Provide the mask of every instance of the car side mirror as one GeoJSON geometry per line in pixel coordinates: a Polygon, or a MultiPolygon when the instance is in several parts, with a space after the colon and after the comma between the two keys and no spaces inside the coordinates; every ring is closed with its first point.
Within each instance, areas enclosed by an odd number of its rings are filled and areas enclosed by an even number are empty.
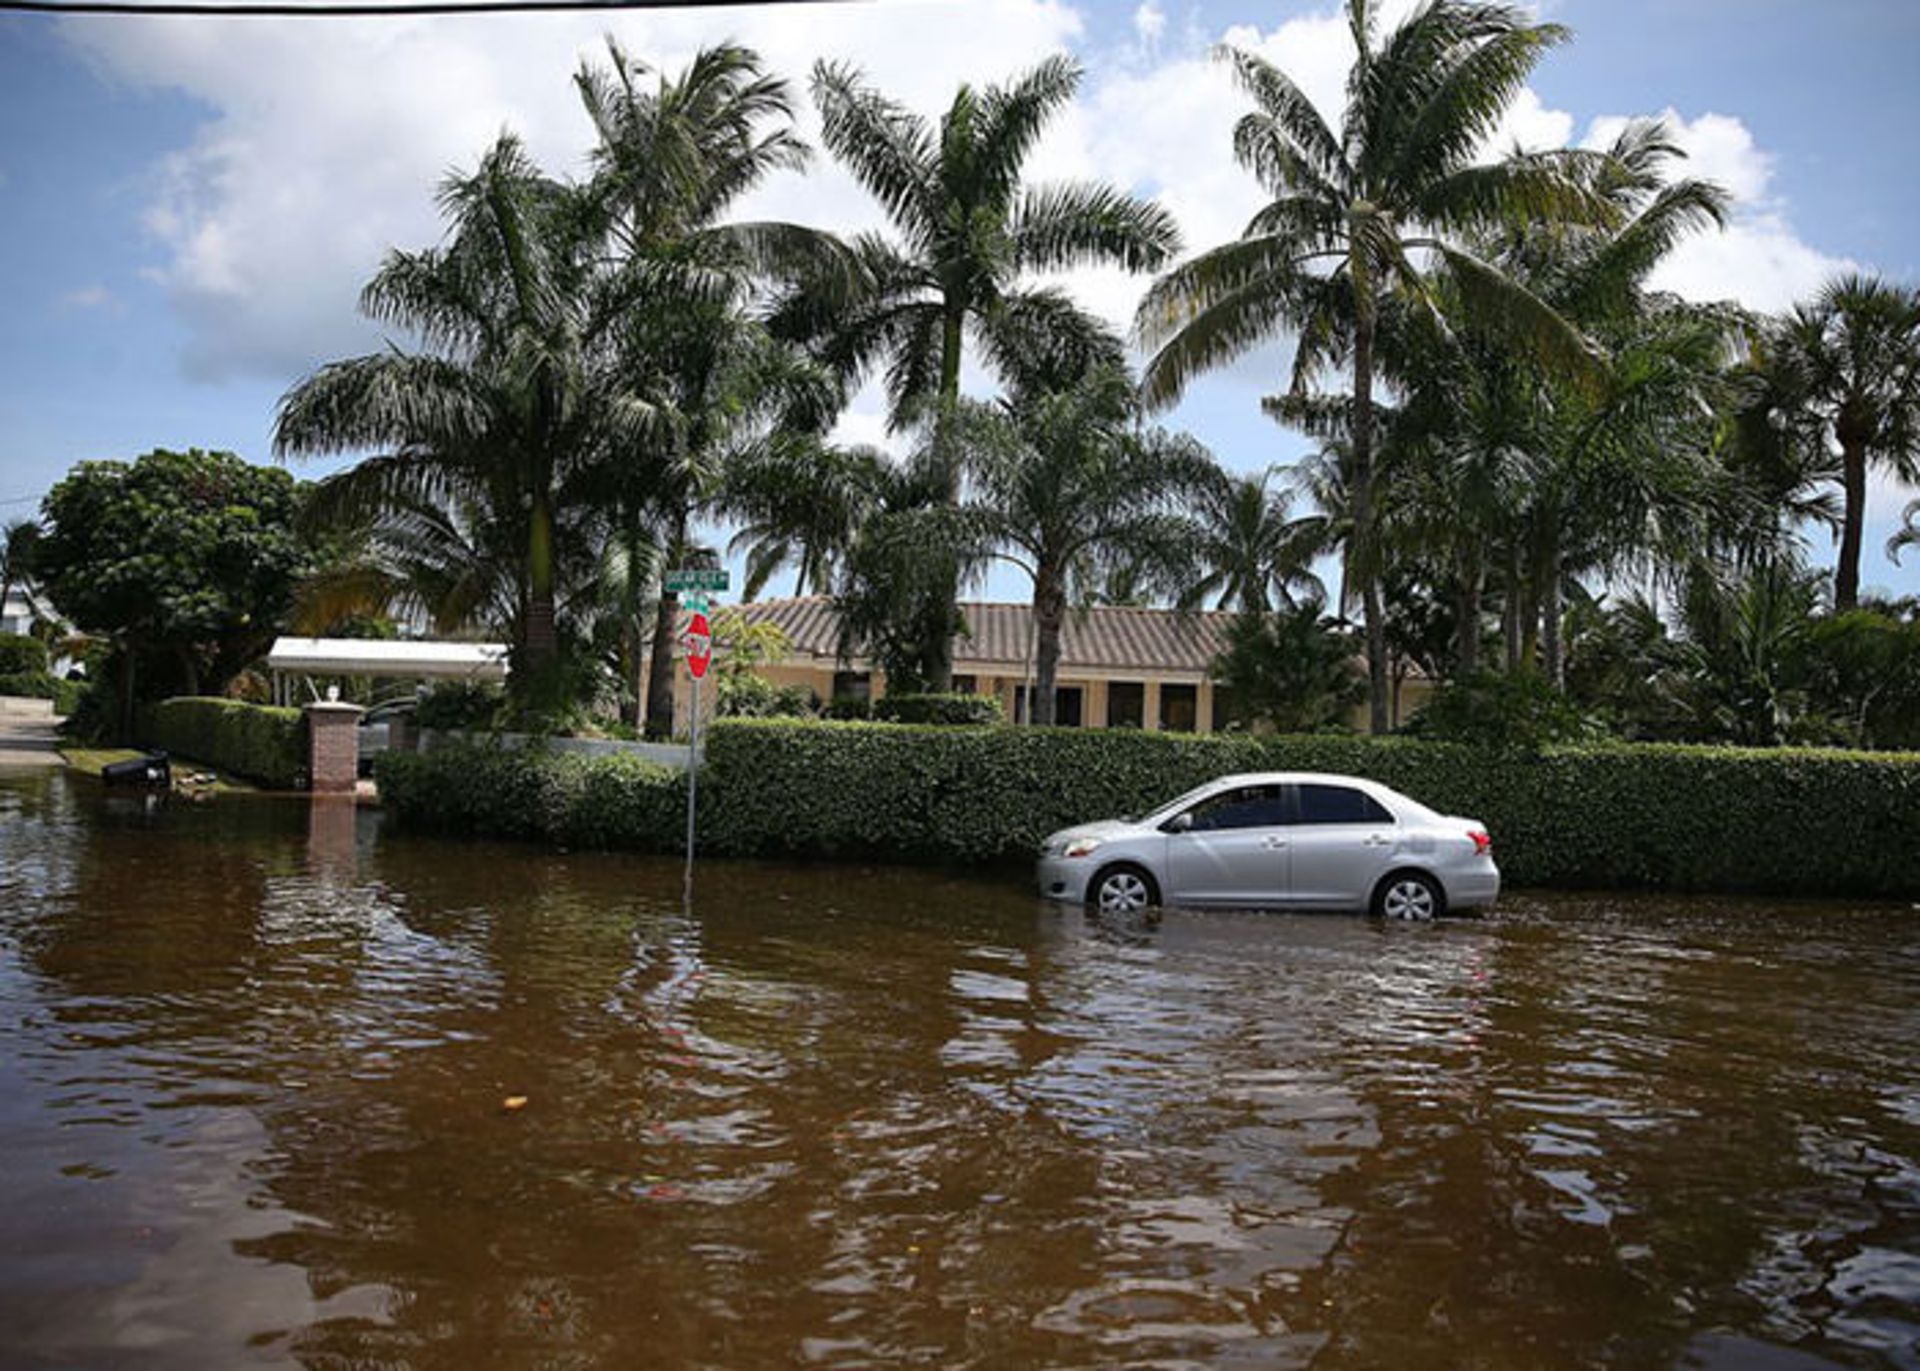
{"type": "Polygon", "coordinates": [[[1179,834],[1189,832],[1193,826],[1193,817],[1190,811],[1181,813],[1168,820],[1162,827],[1164,832],[1171,834],[1179,834]]]}

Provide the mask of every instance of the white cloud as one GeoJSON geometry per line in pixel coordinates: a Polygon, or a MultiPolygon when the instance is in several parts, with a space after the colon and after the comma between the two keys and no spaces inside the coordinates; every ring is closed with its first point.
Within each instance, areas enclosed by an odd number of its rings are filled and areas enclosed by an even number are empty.
{"type": "MultiPolygon", "coordinates": [[[[64,31],[106,71],[133,84],[178,88],[215,111],[194,140],[161,167],[144,220],[165,255],[148,273],[164,285],[188,326],[187,369],[200,376],[254,372],[289,380],[316,362],[369,346],[377,334],[355,311],[356,295],[389,247],[427,245],[439,236],[432,187],[449,168],[469,164],[502,128],[515,129],[550,170],[576,171],[587,134],[567,77],[611,32],[632,52],[672,70],[701,44],[738,36],[801,88],[804,132],[818,134],[803,83],[816,56],[835,55],[863,66],[879,87],[931,116],[947,104],[958,81],[992,82],[1082,38],[1082,16],[1065,0],[930,0],[926,3],[758,7],[748,11],[465,18],[311,24],[68,20],[64,31]]],[[[1105,178],[1159,198],[1179,222],[1189,252],[1238,236],[1263,195],[1232,159],[1229,130],[1249,104],[1191,24],[1174,32],[1160,0],[1143,0],[1132,12],[1132,41],[1094,66],[1080,100],[1058,120],[1032,161],[1036,176],[1105,178]]],[[[1758,307],[1777,308],[1844,263],[1802,242],[1769,188],[1773,164],[1738,118],[1712,112],[1674,124],[1695,172],[1722,181],[1740,200],[1731,229],[1686,243],[1655,280],[1698,299],[1731,295],[1758,307]]],[[[1217,37],[1257,51],[1289,72],[1331,121],[1337,119],[1354,50],[1342,13],[1326,4],[1270,28],[1236,25],[1217,37]]],[[[808,176],[783,176],[757,193],[742,211],[848,230],[882,225],[872,200],[823,153],[808,176]]],[[[1575,134],[1574,118],[1525,89],[1489,142],[1492,148],[1559,146],[1575,134]]],[[[1119,271],[1078,271],[1061,277],[1090,307],[1124,327],[1146,283],[1119,271]]],[[[1590,123],[1584,141],[1603,141],[1625,121],[1613,115],[1590,123]]],[[[1379,19],[1384,32],[1418,1],[1390,0],[1379,19]]],[[[1261,357],[1258,385],[1272,386],[1273,357],[1261,357]]]]}
{"type": "Polygon", "coordinates": [[[118,305],[118,299],[109,288],[102,284],[94,283],[65,292],[60,298],[59,302],[63,308],[82,310],[93,310],[118,305]]]}
{"type": "MultiPolygon", "coordinates": [[[[1686,157],[1674,173],[1714,181],[1728,191],[1733,203],[1726,229],[1687,238],[1655,271],[1650,284],[1690,299],[1705,301],[1734,300],[1752,309],[1775,311],[1807,297],[1832,274],[1857,266],[1851,259],[1829,255],[1803,241],[1792,226],[1786,204],[1772,190],[1774,158],[1759,147],[1745,123],[1736,117],[1709,111],[1690,121],[1671,108],[1661,113],[1686,157]]],[[[1626,116],[1604,116],[1591,122],[1582,145],[1599,148],[1611,144],[1628,122],[1626,116]]]]}
{"type": "Polygon", "coordinates": [[[1166,30],[1167,19],[1164,11],[1155,0],[1145,0],[1135,10],[1133,20],[1135,32],[1142,44],[1150,50],[1158,45],[1166,30]]]}
{"type": "MultiPolygon", "coordinates": [[[[1061,0],[973,0],[969,3],[772,6],[743,11],[342,21],[325,24],[69,20],[64,30],[106,73],[136,85],[178,89],[217,111],[192,142],[160,167],[145,221],[166,254],[158,273],[188,325],[187,370],[204,378],[250,372],[289,377],[323,359],[370,345],[376,334],[355,312],[356,294],[389,247],[426,245],[439,237],[432,190],[447,169],[470,164],[503,127],[519,132],[540,162],[554,172],[576,170],[588,133],[568,78],[582,59],[601,53],[609,32],[635,54],[673,70],[703,44],[738,36],[796,83],[810,130],[813,120],[803,83],[815,58],[831,55],[861,64],[887,92],[931,114],[946,103],[957,82],[1002,80],[1040,54],[1065,47],[1080,33],[1080,16],[1061,0]]],[[[808,178],[788,177],[758,193],[748,211],[844,228],[877,225],[879,213],[850,179],[823,158],[808,178]]]]}

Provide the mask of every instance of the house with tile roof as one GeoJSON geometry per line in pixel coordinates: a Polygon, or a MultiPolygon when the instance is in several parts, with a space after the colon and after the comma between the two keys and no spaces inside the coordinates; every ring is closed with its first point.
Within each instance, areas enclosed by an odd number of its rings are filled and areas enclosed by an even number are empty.
{"type": "MultiPolygon", "coordinates": [[[[1069,611],[1064,627],[1057,685],[1057,721],[1061,726],[1118,727],[1205,733],[1223,730],[1237,722],[1232,699],[1212,678],[1211,665],[1224,648],[1232,613],[1095,605],[1069,611]]],[[[803,686],[822,702],[840,697],[876,698],[886,690],[884,678],[858,650],[842,660],[839,622],[828,597],[800,597],[732,606],[750,622],[775,624],[791,644],[787,657],[758,671],[777,686],[803,686]]],[[[966,601],[958,605],[968,629],[952,645],[956,690],[997,697],[1010,720],[1025,721],[1034,657],[1034,615],[1029,604],[966,601]]],[[[676,672],[676,719],[687,718],[689,682],[684,671],[676,672]]],[[[1425,681],[1409,682],[1401,704],[1409,711],[1424,694],[1425,681]]],[[[1355,712],[1354,725],[1364,727],[1364,706],[1355,712]]]]}

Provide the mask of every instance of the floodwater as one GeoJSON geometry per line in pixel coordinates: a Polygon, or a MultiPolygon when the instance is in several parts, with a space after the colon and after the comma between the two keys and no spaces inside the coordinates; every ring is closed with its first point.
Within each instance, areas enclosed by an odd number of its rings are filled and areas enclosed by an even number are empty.
{"type": "Polygon", "coordinates": [[[1513,894],[1488,919],[1392,928],[1358,918],[1175,914],[1115,927],[1036,902],[1017,882],[854,867],[709,864],[686,905],[676,862],[386,838],[350,807],[241,797],[153,807],[60,772],[0,776],[0,1363],[8,1367],[775,1366],[1920,1367],[1920,914],[1900,906],[1513,894]]]}

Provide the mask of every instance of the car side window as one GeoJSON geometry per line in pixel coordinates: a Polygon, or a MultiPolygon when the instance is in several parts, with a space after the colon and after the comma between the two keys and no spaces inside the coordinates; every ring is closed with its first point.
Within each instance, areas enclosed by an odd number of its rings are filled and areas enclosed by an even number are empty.
{"type": "Polygon", "coordinates": [[[1210,797],[1186,812],[1191,815],[1191,831],[1198,832],[1280,826],[1285,823],[1284,790],[1279,785],[1240,788],[1210,797]]]}
{"type": "Polygon", "coordinates": [[[1321,784],[1301,784],[1298,788],[1298,824],[1390,824],[1394,822],[1393,816],[1380,803],[1364,792],[1351,787],[1321,784]]]}

